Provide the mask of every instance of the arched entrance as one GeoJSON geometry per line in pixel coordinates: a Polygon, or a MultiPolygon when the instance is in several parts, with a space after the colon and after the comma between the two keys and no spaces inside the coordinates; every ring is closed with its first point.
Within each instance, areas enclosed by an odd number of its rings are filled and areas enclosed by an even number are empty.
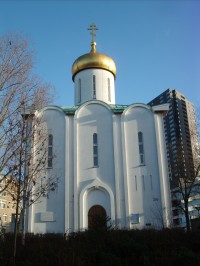
{"type": "Polygon", "coordinates": [[[100,205],[94,205],[89,209],[88,216],[88,227],[89,229],[106,228],[107,223],[106,220],[106,210],[100,205]]]}

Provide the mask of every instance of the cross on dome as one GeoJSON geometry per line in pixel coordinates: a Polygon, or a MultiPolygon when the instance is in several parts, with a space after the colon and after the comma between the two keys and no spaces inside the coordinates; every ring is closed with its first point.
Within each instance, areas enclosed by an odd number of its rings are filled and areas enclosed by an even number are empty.
{"type": "Polygon", "coordinates": [[[112,58],[104,54],[100,53],[96,51],[96,43],[94,40],[95,35],[96,37],[95,31],[98,30],[98,29],[94,23],[93,23],[89,26],[88,30],[89,30],[92,37],[91,45],[91,49],[89,53],[82,55],[75,60],[72,66],[72,78],[74,82],[76,74],[83,70],[88,69],[101,69],[106,70],[112,73],[115,79],[116,77],[116,67],[115,63],[112,58]]]}
{"type": "Polygon", "coordinates": [[[97,25],[93,23],[88,27],[91,27],[87,29],[91,31],[90,33],[92,36],[92,42],[94,42],[94,37],[96,37],[96,33],[95,35],[94,31],[99,29],[95,26],[97,25]]]}

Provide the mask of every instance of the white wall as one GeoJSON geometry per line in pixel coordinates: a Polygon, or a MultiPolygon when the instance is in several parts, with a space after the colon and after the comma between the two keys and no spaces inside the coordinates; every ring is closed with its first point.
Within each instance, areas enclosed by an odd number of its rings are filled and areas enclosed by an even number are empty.
{"type": "Polygon", "coordinates": [[[55,193],[51,191],[49,199],[43,197],[41,203],[35,204],[30,209],[29,215],[31,218],[29,224],[29,231],[36,233],[55,232],[71,232],[87,228],[88,224],[88,212],[91,207],[95,205],[100,205],[105,208],[107,215],[111,218],[111,222],[121,228],[125,227],[130,228],[143,228],[150,223],[152,227],[162,223],[162,213],[164,208],[169,205],[169,188],[167,185],[167,173],[164,143],[164,137],[162,115],[161,113],[156,113],[148,106],[141,104],[130,105],[122,114],[114,114],[107,104],[99,101],[93,100],[82,105],[77,110],[74,116],[66,116],[61,109],[54,107],[48,107],[44,113],[49,134],[53,134],[54,138],[54,151],[56,156],[54,159],[53,169],[46,172],[50,176],[53,174],[59,178],[58,188],[55,193]],[[139,130],[143,133],[143,137],[145,160],[144,166],[140,164],[139,156],[138,135],[139,130]],[[94,167],[93,162],[93,134],[97,132],[98,140],[98,157],[99,163],[98,167],[94,167]],[[41,213],[44,213],[48,218],[48,214],[56,217],[54,222],[41,222],[41,213]],[[139,214],[139,224],[131,224],[131,216],[134,214],[139,214]]]}
{"type": "Polygon", "coordinates": [[[161,209],[160,179],[159,174],[156,138],[153,112],[145,105],[137,104],[128,107],[124,112],[123,118],[124,154],[124,162],[125,182],[126,208],[127,226],[130,222],[130,216],[133,214],[139,214],[140,219],[140,223],[131,226],[142,228],[147,224],[152,224],[152,220],[154,220],[158,217],[152,217],[153,212],[158,212],[154,209],[161,209]],[[143,136],[144,152],[144,164],[140,164],[139,153],[138,132],[142,132],[143,136]]]}
{"type": "Polygon", "coordinates": [[[33,205],[29,210],[29,215],[32,215],[31,222],[27,231],[36,233],[57,232],[64,232],[65,228],[64,226],[65,222],[64,210],[65,210],[65,151],[65,114],[59,108],[53,107],[49,107],[43,110],[43,118],[44,124],[47,130],[47,134],[53,134],[53,154],[56,156],[53,159],[53,168],[51,169],[47,168],[45,173],[46,179],[53,179],[52,181],[57,182],[57,187],[55,191],[48,191],[48,197],[41,197],[36,204],[33,205]]]}
{"type": "Polygon", "coordinates": [[[87,188],[83,195],[84,204],[82,213],[79,208],[75,206],[78,224],[75,224],[75,228],[83,227],[87,227],[86,220],[87,222],[88,208],[99,203],[98,193],[104,191],[104,195],[108,195],[103,199],[108,203],[103,205],[107,211],[107,215],[114,219],[114,201],[110,199],[114,197],[115,185],[115,181],[113,143],[113,113],[106,104],[100,103],[96,101],[92,101],[82,106],[77,112],[75,118],[75,132],[74,139],[76,140],[75,147],[75,156],[74,160],[75,168],[75,185],[75,195],[79,195],[87,188]],[[98,159],[99,163],[97,168],[93,164],[93,134],[97,132],[98,140],[98,159]],[[88,194],[91,189],[94,185],[94,180],[98,188],[92,193],[93,197],[88,194]],[[113,205],[111,207],[111,200],[113,205]]]}
{"type": "Polygon", "coordinates": [[[95,75],[96,79],[96,99],[104,102],[110,104],[115,104],[115,88],[114,77],[112,73],[106,70],[100,69],[86,69],[76,74],[74,82],[75,97],[74,101],[75,105],[79,105],[87,101],[92,100],[93,100],[93,75],[95,75]],[[110,80],[110,89],[111,99],[109,102],[108,97],[108,77],[110,80]],[[79,101],[79,82],[79,78],[81,81],[81,101],[79,101]]]}

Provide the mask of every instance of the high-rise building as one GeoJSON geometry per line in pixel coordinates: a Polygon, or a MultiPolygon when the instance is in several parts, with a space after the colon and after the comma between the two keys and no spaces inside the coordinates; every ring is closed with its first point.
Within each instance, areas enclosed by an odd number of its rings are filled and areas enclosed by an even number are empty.
{"type": "Polygon", "coordinates": [[[168,164],[169,176],[171,180],[171,188],[177,187],[177,180],[180,175],[190,177],[193,173],[194,169],[193,164],[194,148],[198,141],[197,138],[197,132],[196,119],[194,105],[190,101],[185,98],[185,96],[176,90],[168,89],[162,93],[147,104],[152,106],[165,103],[169,103],[169,110],[168,114],[164,119],[165,136],[167,151],[168,164]],[[181,168],[180,165],[180,160],[178,163],[177,158],[181,158],[181,168]]]}
{"type": "MultiPolygon", "coordinates": [[[[194,162],[196,146],[198,142],[198,136],[197,131],[196,118],[194,106],[190,101],[186,99],[184,95],[179,92],[175,90],[168,89],[162,93],[151,101],[148,104],[152,106],[165,103],[169,103],[169,110],[168,114],[164,119],[165,138],[167,151],[168,167],[169,174],[171,186],[172,191],[175,191],[178,186],[178,181],[185,177],[193,179],[194,175],[194,162]]],[[[173,221],[176,226],[182,224],[184,227],[184,219],[179,208],[178,207],[177,198],[173,199],[172,195],[172,207],[173,221]]],[[[193,209],[190,205],[189,212],[193,209]]],[[[191,206],[191,197],[189,200],[191,206]]],[[[191,213],[191,217],[195,214],[191,213]]],[[[180,195],[179,198],[181,200],[180,195]]]]}

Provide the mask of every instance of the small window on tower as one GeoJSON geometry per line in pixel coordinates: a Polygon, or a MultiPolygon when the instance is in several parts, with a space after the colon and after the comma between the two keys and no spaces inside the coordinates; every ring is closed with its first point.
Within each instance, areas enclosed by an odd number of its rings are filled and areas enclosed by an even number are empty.
{"type": "Polygon", "coordinates": [[[96,77],[97,76],[93,75],[93,99],[96,99],[96,77]]]}
{"type": "Polygon", "coordinates": [[[78,101],[80,104],[81,100],[81,79],[79,79],[78,82],[78,101]]]}
{"type": "Polygon", "coordinates": [[[110,84],[110,79],[108,78],[107,82],[108,80],[108,101],[111,101],[111,97],[110,84]]]}

